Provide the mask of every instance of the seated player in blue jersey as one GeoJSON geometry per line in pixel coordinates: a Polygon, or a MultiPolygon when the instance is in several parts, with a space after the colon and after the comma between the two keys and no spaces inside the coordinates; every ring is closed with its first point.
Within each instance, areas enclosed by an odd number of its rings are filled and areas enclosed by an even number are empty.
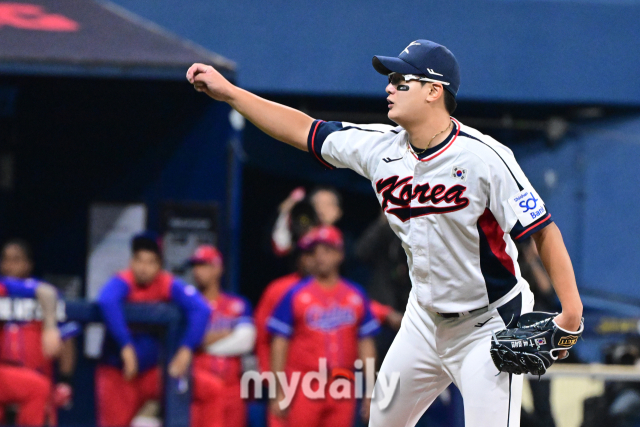
{"type": "MultiPolygon", "coordinates": [[[[329,379],[325,384],[324,397],[320,398],[305,395],[304,390],[297,390],[288,409],[280,406],[286,398],[282,385],[278,385],[277,398],[273,400],[270,409],[274,416],[282,418],[291,426],[319,427],[323,426],[348,427],[352,425],[356,409],[355,386],[351,384],[349,396],[338,397],[331,393],[331,384],[336,379],[344,376],[351,378],[357,360],[375,359],[375,346],[372,337],[379,330],[379,324],[371,312],[369,301],[361,287],[340,277],[340,267],[344,258],[342,233],[334,226],[320,226],[312,229],[302,237],[298,245],[302,251],[311,252],[314,259],[311,277],[303,279],[286,293],[277,306],[268,322],[268,329],[274,336],[271,346],[271,369],[275,372],[286,372],[289,379],[294,372],[299,372],[301,376],[320,369],[321,358],[325,360],[329,379]]],[[[368,398],[363,403],[363,418],[368,418],[368,398]]],[[[322,391],[314,383],[315,391],[322,391]]]]}
{"type": "MultiPolygon", "coordinates": [[[[103,353],[103,358],[96,371],[96,400],[98,425],[103,427],[128,426],[138,411],[147,400],[158,399],[161,394],[160,371],[158,367],[159,341],[147,331],[129,329],[124,316],[123,303],[151,303],[172,302],[178,305],[186,317],[187,325],[178,351],[171,357],[168,373],[175,378],[186,377],[195,350],[200,346],[211,314],[210,309],[195,287],[188,285],[168,272],[163,270],[160,246],[154,235],[148,232],[133,237],[131,247],[132,253],[129,268],[115,275],[104,286],[98,298],[98,303],[102,312],[108,335],[103,353]]],[[[192,414],[209,405],[207,385],[194,379],[192,394],[192,414]]],[[[211,419],[199,427],[219,425],[219,420],[211,419]]]]}
{"type": "MultiPolygon", "coordinates": [[[[36,305],[29,300],[35,298],[41,307],[42,315],[42,326],[40,336],[29,335],[30,340],[41,340],[41,347],[44,357],[49,359],[58,355],[62,345],[57,322],[56,311],[58,296],[54,287],[48,284],[29,279],[25,280],[0,276],[0,319],[5,320],[19,320],[15,315],[19,315],[26,320],[30,320],[36,317],[36,305]],[[4,300],[11,297],[12,301],[4,300]],[[21,299],[30,299],[25,301],[21,299]]],[[[11,360],[1,360],[0,365],[0,406],[11,404],[18,404],[17,425],[28,426],[44,426],[46,420],[47,406],[52,390],[52,384],[50,378],[45,375],[27,367],[18,365],[11,360]]],[[[7,359],[16,344],[15,339],[11,326],[4,323],[0,336],[0,352],[2,359],[7,359]]]]}

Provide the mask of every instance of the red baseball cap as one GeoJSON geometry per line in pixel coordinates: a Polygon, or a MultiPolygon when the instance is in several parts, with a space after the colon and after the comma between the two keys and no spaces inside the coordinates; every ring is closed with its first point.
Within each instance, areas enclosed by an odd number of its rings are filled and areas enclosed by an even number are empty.
{"type": "Polygon", "coordinates": [[[325,244],[333,247],[337,249],[343,249],[343,236],[339,229],[333,226],[322,225],[313,228],[303,235],[298,242],[298,246],[301,250],[306,251],[311,249],[318,244],[325,244]]]}
{"type": "Polygon", "coordinates": [[[222,255],[218,249],[211,245],[200,245],[195,251],[193,255],[189,258],[189,262],[191,265],[198,264],[208,264],[215,265],[222,264],[222,255]]]}

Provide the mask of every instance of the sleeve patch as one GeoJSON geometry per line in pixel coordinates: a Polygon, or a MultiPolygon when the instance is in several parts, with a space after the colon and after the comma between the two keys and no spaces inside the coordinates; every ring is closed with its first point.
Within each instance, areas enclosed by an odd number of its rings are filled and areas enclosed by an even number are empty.
{"type": "Polygon", "coordinates": [[[543,217],[547,214],[546,207],[538,194],[531,188],[526,188],[510,197],[508,201],[510,206],[513,210],[522,226],[526,227],[543,217]]]}

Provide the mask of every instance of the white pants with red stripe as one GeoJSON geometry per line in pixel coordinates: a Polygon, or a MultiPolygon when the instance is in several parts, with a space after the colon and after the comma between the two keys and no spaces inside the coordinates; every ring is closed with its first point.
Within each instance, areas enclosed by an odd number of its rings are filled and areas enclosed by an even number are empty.
{"type": "Polygon", "coordinates": [[[510,327],[514,327],[520,315],[533,310],[534,297],[526,284],[524,290],[514,298],[500,307],[476,312],[457,318],[445,318],[419,307],[415,294],[411,293],[402,325],[381,366],[380,373],[390,380],[394,371],[400,374],[399,383],[389,405],[382,410],[378,404],[382,390],[377,379],[370,414],[369,427],[410,427],[415,425],[422,415],[443,390],[452,382],[459,388],[463,397],[465,421],[465,427],[519,427],[523,379],[522,375],[499,374],[491,359],[490,350],[492,332],[504,329],[506,324],[511,322],[510,327]]]}

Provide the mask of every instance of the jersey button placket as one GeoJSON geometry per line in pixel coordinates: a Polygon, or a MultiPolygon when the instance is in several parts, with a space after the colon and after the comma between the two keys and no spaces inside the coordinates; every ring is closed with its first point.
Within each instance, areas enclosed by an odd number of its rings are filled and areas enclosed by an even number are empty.
{"type": "MultiPolygon", "coordinates": [[[[419,216],[410,218],[411,224],[411,240],[414,253],[414,275],[417,280],[418,290],[418,300],[420,304],[427,307],[432,304],[431,295],[428,283],[429,279],[429,260],[428,217],[426,216],[419,216]]],[[[423,162],[418,162],[414,168],[413,187],[427,183],[425,176],[427,164],[423,162]]],[[[411,206],[412,210],[422,206],[417,197],[411,201],[411,206]]]]}

